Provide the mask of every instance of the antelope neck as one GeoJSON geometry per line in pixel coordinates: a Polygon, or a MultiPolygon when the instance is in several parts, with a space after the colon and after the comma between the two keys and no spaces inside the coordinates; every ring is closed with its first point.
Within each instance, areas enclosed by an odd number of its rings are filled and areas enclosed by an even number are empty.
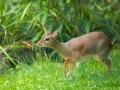
{"type": "Polygon", "coordinates": [[[65,58],[69,55],[67,55],[68,53],[66,43],[59,42],[58,40],[54,39],[54,42],[52,46],[50,47],[52,48],[62,57],[65,59],[67,59],[65,58]]]}

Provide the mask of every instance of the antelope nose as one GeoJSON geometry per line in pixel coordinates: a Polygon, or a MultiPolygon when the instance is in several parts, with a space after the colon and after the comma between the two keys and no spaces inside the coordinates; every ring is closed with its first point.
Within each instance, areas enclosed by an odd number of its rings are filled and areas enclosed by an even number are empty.
{"type": "Polygon", "coordinates": [[[38,42],[36,45],[37,46],[39,46],[38,42]]]}
{"type": "Polygon", "coordinates": [[[41,46],[41,44],[39,42],[35,45],[37,46],[41,46]]]}

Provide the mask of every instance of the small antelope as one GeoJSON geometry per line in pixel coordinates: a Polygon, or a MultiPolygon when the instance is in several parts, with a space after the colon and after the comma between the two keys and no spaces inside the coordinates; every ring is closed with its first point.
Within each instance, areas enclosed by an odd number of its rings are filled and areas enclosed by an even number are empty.
{"type": "Polygon", "coordinates": [[[50,47],[54,49],[65,61],[64,62],[64,70],[63,74],[65,77],[70,75],[69,74],[71,73],[73,66],[74,63],[81,60],[81,59],[92,55],[93,56],[97,56],[98,59],[105,64],[107,68],[107,72],[111,71],[110,70],[111,62],[108,58],[108,56],[110,52],[112,46],[110,41],[106,35],[104,33],[100,32],[93,32],[86,34],[83,35],[75,38],[73,38],[67,42],[65,43],[59,42],[59,41],[55,39],[55,35],[56,37],[58,33],[58,30],[57,30],[53,33],[51,33],[47,30],[45,28],[45,33],[37,44],[37,45],[50,47]],[[68,64],[68,68],[69,70],[67,74],[66,73],[66,67],[68,64]]]}

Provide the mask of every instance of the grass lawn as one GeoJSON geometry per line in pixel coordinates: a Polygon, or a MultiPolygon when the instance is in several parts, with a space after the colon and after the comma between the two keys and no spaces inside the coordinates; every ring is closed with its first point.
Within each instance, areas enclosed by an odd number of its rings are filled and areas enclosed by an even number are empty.
{"type": "Polygon", "coordinates": [[[54,63],[47,59],[45,61],[41,60],[38,60],[31,65],[29,65],[22,63],[17,66],[16,69],[9,69],[7,73],[3,75],[0,76],[0,90],[120,90],[120,50],[112,50],[111,55],[110,53],[109,60],[110,58],[112,63],[111,70],[111,71],[109,75],[106,75],[106,69],[105,65],[95,60],[91,59],[80,63],[81,64],[77,67],[75,66],[72,72],[71,76],[67,77],[69,78],[64,78],[62,74],[63,70],[62,63],[54,63]]]}

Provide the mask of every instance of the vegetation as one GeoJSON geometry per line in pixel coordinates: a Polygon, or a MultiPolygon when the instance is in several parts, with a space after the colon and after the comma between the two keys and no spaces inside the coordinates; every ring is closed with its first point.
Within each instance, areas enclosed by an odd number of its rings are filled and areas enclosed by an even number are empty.
{"type": "Polygon", "coordinates": [[[104,90],[107,87],[113,87],[115,90],[120,84],[120,78],[118,77],[120,73],[120,59],[119,55],[120,41],[120,1],[118,0],[0,0],[0,58],[0,70],[1,74],[0,79],[0,86],[3,90],[26,89],[59,89],[63,90],[64,89],[79,89],[80,87],[84,87],[88,89],[87,87],[96,88],[101,86],[104,90]],[[104,72],[105,70],[102,64],[98,64],[100,63],[92,60],[94,59],[81,63],[78,68],[74,68],[73,73],[70,77],[66,79],[62,77],[62,60],[53,50],[46,48],[28,48],[22,45],[22,41],[26,40],[27,41],[34,45],[41,37],[44,32],[43,27],[47,29],[52,32],[57,29],[59,29],[59,36],[57,39],[64,42],[74,37],[93,31],[102,31],[108,36],[111,41],[113,45],[113,49],[110,57],[112,61],[112,67],[110,75],[106,76],[104,72]]]}
{"type": "Polygon", "coordinates": [[[120,69],[120,61],[119,50],[113,50],[109,58],[112,60],[112,64],[111,71],[108,76],[107,74],[106,76],[105,69],[106,69],[104,65],[104,64],[92,59],[83,62],[82,61],[78,67],[74,67],[72,74],[72,75],[67,78],[64,78],[62,74],[62,63],[58,63],[58,62],[55,63],[51,62],[48,58],[44,59],[45,61],[42,60],[42,58],[37,61],[35,61],[32,65],[28,65],[23,63],[19,64],[15,69],[9,69],[9,72],[8,70],[7,74],[0,76],[0,88],[3,90],[25,90],[47,90],[80,90],[78,89],[86,90],[90,89],[91,90],[119,90],[120,82],[120,78],[119,76],[120,72],[119,67],[120,69]]]}
{"type": "Polygon", "coordinates": [[[119,21],[120,15],[119,17],[120,12],[119,7],[119,0],[95,0],[97,1],[91,0],[81,0],[83,1],[77,0],[73,0],[75,1],[69,0],[35,0],[37,1],[31,0],[25,0],[27,1],[21,0],[11,0],[13,1],[7,0],[0,0],[1,4],[0,5],[0,36],[1,40],[0,44],[4,46],[10,44],[11,44],[24,40],[30,41],[32,43],[36,42],[41,36],[43,33],[43,26],[50,30],[51,31],[53,31],[59,28],[59,29],[61,40],[66,41],[66,37],[69,39],[76,36],[81,35],[88,32],[97,30],[105,32],[109,37],[112,41],[114,43],[115,41],[119,41],[120,35],[119,37],[120,30],[119,32],[120,26],[119,28],[120,19],[119,21]]]}

